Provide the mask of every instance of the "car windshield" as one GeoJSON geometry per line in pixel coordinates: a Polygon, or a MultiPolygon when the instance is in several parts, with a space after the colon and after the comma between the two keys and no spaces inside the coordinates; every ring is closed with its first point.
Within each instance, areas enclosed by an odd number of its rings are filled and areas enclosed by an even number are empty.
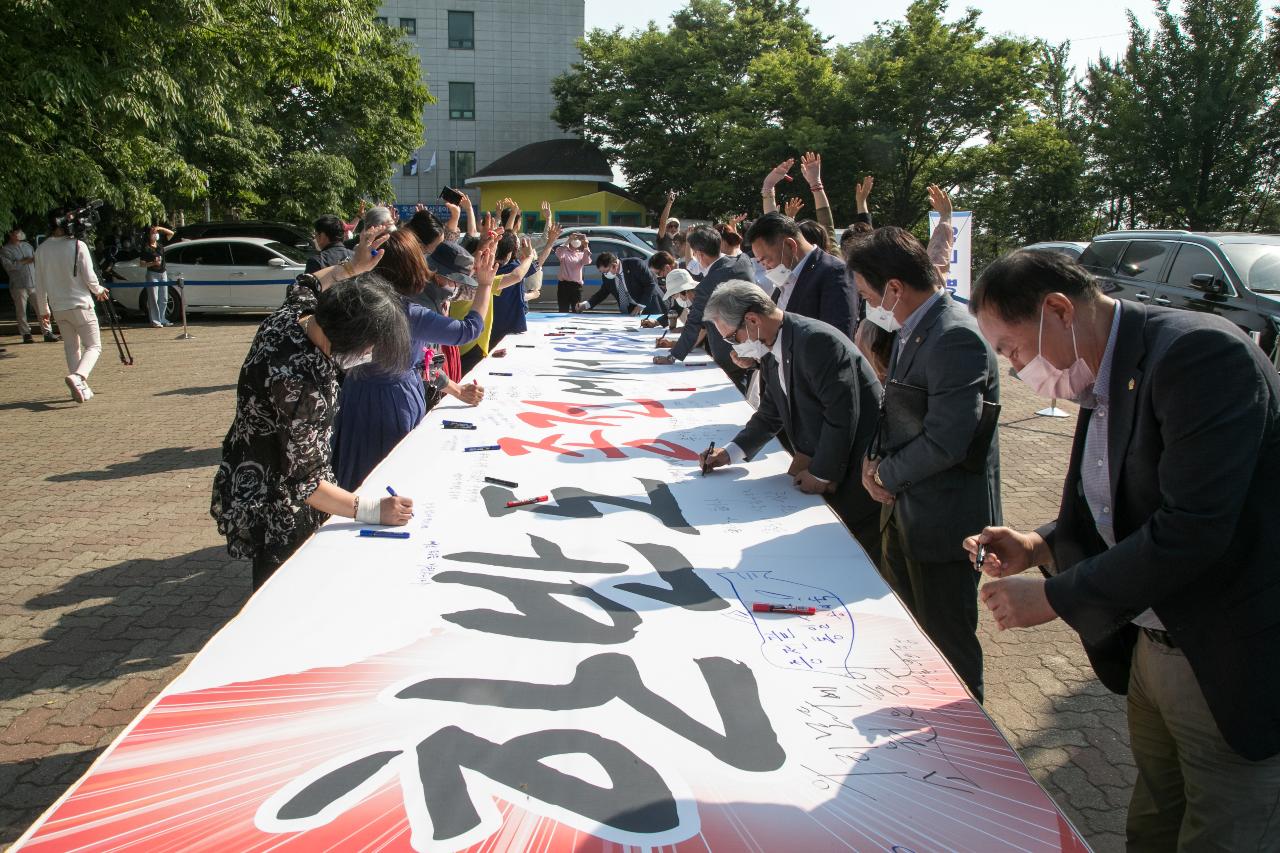
{"type": "Polygon", "coordinates": [[[295,264],[305,264],[306,260],[306,255],[300,250],[293,246],[278,242],[269,242],[265,246],[274,251],[295,264]]]}
{"type": "Polygon", "coordinates": [[[657,242],[658,234],[640,231],[634,233],[643,241],[652,248],[657,248],[657,242]]]}
{"type": "Polygon", "coordinates": [[[1270,244],[1232,243],[1221,246],[1243,282],[1250,290],[1260,293],[1280,293],[1280,245],[1270,244]]]}

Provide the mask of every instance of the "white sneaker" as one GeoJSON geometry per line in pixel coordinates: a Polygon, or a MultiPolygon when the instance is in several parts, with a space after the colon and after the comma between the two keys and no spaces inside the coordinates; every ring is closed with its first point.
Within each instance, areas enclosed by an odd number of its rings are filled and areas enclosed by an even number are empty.
{"type": "Polygon", "coordinates": [[[94,397],[94,393],[87,384],[87,382],[82,381],[82,385],[84,396],[84,400],[87,401],[94,397]]]}
{"type": "Polygon", "coordinates": [[[72,398],[82,404],[88,397],[90,393],[82,378],[77,374],[70,374],[65,377],[65,381],[72,394],[72,398]]]}

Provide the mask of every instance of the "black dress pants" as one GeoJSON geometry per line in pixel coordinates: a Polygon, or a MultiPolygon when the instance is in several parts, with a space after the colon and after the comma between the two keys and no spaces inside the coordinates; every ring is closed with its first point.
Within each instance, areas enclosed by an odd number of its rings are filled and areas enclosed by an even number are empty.
{"type": "Polygon", "coordinates": [[[978,611],[977,593],[980,575],[968,560],[940,562],[922,562],[909,556],[907,538],[909,534],[900,527],[896,515],[888,513],[889,518],[883,534],[881,573],[886,581],[910,611],[923,630],[947,659],[980,704],[983,700],[983,659],[981,646],[977,637],[978,611]]]}
{"type": "Polygon", "coordinates": [[[571,313],[575,306],[582,301],[583,284],[575,282],[569,282],[561,280],[557,285],[557,298],[558,310],[563,313],[571,313]]]}

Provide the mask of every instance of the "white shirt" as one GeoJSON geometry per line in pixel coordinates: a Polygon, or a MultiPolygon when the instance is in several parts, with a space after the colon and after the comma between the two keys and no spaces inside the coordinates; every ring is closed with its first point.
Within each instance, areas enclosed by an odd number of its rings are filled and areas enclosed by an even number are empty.
{"type": "Polygon", "coordinates": [[[814,246],[797,264],[790,272],[783,286],[777,302],[778,307],[785,311],[792,295],[801,272],[814,254],[821,250],[814,246]]]}
{"type": "Polygon", "coordinates": [[[16,243],[7,243],[0,247],[0,260],[9,276],[11,290],[16,289],[28,290],[34,288],[34,265],[22,262],[34,256],[34,251],[29,243],[22,241],[16,243]]]}
{"type": "Polygon", "coordinates": [[[35,253],[36,290],[42,299],[47,299],[50,311],[63,311],[93,308],[93,296],[104,291],[98,281],[87,245],[82,241],[61,237],[53,237],[44,241],[35,253]]]}

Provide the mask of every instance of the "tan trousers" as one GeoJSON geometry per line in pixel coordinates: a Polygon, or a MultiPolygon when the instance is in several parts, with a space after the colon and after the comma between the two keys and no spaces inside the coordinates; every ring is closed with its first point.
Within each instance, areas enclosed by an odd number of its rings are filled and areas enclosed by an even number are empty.
{"type": "Polygon", "coordinates": [[[1257,763],[1244,759],[1227,745],[1209,711],[1201,690],[1183,653],[1140,634],[1134,653],[1128,696],[1128,721],[1132,748],[1139,774],[1130,802],[1127,823],[1128,850],[1140,853],[1167,853],[1174,851],[1280,851],[1280,755],[1257,763]]]}

